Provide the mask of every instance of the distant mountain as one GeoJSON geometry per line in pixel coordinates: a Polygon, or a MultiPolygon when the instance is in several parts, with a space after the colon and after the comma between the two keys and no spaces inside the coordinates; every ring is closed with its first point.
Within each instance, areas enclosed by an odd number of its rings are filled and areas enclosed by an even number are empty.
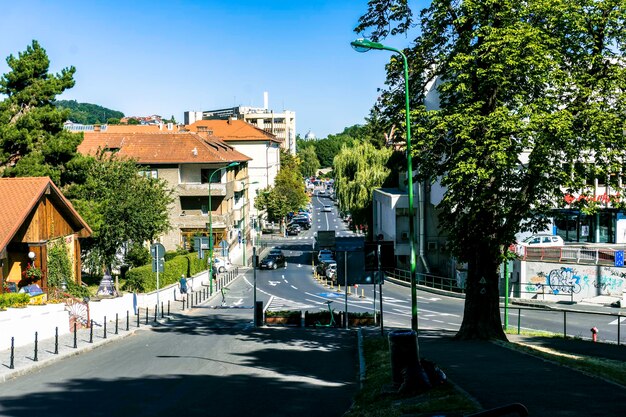
{"type": "Polygon", "coordinates": [[[70,110],[69,120],[75,123],[84,124],[90,124],[105,123],[110,119],[120,119],[124,117],[124,113],[106,108],[95,104],[85,103],[79,103],[74,100],[59,100],[54,103],[57,108],[65,108],[70,110]]]}

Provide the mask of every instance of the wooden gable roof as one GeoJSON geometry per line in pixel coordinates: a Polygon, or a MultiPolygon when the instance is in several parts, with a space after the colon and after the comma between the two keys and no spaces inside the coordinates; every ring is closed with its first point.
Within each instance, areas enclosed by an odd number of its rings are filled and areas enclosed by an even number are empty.
{"type": "Polygon", "coordinates": [[[44,196],[50,201],[75,233],[79,233],[79,237],[89,237],[92,232],[90,228],[56,186],[49,177],[25,177],[21,178],[0,178],[0,253],[3,253],[7,246],[14,238],[18,232],[23,229],[24,224],[38,207],[44,196]]]}

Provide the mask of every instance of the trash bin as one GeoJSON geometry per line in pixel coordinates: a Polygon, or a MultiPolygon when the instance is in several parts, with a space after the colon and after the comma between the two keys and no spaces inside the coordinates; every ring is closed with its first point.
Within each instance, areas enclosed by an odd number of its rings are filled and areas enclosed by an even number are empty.
{"type": "Polygon", "coordinates": [[[254,314],[255,314],[254,318],[255,322],[254,323],[256,327],[259,327],[263,325],[263,302],[261,301],[257,301],[255,305],[255,309],[254,314]]]}
{"type": "Polygon", "coordinates": [[[393,330],[388,335],[388,340],[389,344],[392,378],[394,386],[399,386],[404,382],[403,369],[415,369],[419,368],[419,361],[417,343],[417,333],[413,330],[393,330]]]}

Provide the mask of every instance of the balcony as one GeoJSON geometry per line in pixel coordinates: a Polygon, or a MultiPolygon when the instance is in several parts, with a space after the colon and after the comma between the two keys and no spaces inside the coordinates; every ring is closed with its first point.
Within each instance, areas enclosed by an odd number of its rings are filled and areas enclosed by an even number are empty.
{"type": "MultiPolygon", "coordinates": [[[[172,222],[172,226],[177,228],[192,229],[206,229],[209,222],[209,215],[193,214],[187,214],[176,218],[172,222]]],[[[224,215],[211,214],[211,219],[213,223],[213,228],[228,228],[232,223],[231,216],[230,214],[224,215]]]]}
{"type": "MultiPolygon", "coordinates": [[[[173,191],[179,196],[208,196],[209,188],[209,184],[186,183],[182,184],[178,184],[173,191]]],[[[211,183],[211,194],[214,196],[226,196],[226,184],[222,183],[211,183]]]]}

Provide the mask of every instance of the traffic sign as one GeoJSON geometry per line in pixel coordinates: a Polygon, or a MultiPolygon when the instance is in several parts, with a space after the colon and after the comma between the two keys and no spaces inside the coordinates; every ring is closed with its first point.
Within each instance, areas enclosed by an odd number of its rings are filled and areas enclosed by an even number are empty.
{"type": "Polygon", "coordinates": [[[151,245],[152,267],[152,272],[164,272],[164,261],[165,249],[162,244],[157,242],[151,245]]]}

